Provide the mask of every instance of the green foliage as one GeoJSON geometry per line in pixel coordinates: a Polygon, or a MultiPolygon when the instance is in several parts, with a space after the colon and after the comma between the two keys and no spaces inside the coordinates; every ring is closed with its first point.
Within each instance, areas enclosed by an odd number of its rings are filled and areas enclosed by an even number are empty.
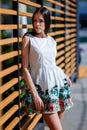
{"type": "Polygon", "coordinates": [[[22,80],[20,82],[20,88],[24,87],[25,86],[25,82],[26,81],[22,80]]]}

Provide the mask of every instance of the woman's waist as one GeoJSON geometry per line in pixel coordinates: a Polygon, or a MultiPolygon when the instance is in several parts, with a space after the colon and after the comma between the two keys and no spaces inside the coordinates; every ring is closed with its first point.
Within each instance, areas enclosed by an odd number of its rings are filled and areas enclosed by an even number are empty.
{"type": "Polygon", "coordinates": [[[32,71],[35,70],[43,69],[48,68],[46,69],[51,68],[57,67],[56,66],[55,62],[54,64],[44,64],[34,65],[30,66],[30,67],[32,71]]]}

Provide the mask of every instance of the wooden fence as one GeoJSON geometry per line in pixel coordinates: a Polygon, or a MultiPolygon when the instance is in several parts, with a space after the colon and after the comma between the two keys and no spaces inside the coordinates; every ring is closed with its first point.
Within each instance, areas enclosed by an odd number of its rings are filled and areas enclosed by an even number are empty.
{"type": "Polygon", "coordinates": [[[76,0],[37,0],[37,4],[35,0],[8,0],[7,3],[3,3],[3,0],[0,4],[1,4],[0,11],[0,129],[3,130],[13,130],[17,129],[24,130],[32,130],[36,125],[43,115],[39,114],[34,114],[30,116],[26,114],[25,109],[25,86],[22,78],[21,71],[21,43],[22,39],[21,37],[25,31],[28,31],[32,29],[31,20],[33,11],[42,5],[46,6],[50,11],[51,15],[51,27],[49,35],[54,37],[57,43],[57,51],[58,51],[56,59],[56,64],[61,67],[70,78],[75,74],[73,73],[78,73],[77,56],[77,25],[77,4],[76,0]]]}

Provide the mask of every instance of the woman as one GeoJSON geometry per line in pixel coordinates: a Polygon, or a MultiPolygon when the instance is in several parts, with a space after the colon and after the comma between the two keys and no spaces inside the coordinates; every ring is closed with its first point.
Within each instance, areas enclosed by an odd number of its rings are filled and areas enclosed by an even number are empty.
{"type": "Polygon", "coordinates": [[[31,93],[29,93],[30,98],[29,99],[28,103],[29,114],[36,112],[42,113],[45,120],[50,129],[51,130],[62,130],[61,121],[62,117],[63,119],[64,111],[70,108],[73,104],[70,97],[70,81],[64,73],[60,68],[56,66],[55,60],[56,56],[56,43],[54,39],[48,35],[47,34],[50,28],[50,14],[46,7],[41,7],[34,12],[32,19],[33,26],[33,30],[31,34],[27,33],[25,34],[23,38],[22,51],[22,58],[23,72],[24,78],[26,82],[28,88],[30,89],[31,93]],[[28,66],[30,66],[30,71],[28,70],[28,66]]]}

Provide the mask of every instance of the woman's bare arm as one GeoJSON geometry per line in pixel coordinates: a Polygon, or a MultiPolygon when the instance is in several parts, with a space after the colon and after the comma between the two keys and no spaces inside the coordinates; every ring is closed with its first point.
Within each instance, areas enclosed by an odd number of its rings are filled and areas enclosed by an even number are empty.
{"type": "Polygon", "coordinates": [[[23,75],[27,85],[27,88],[28,86],[33,95],[37,94],[37,91],[31,77],[28,69],[28,65],[29,61],[28,63],[29,59],[29,37],[28,36],[24,36],[22,42],[22,65],[23,75]]]}
{"type": "Polygon", "coordinates": [[[36,108],[38,111],[42,111],[44,109],[44,105],[42,100],[39,96],[35,86],[29,72],[28,68],[28,64],[29,62],[28,63],[29,59],[29,43],[30,45],[29,41],[29,37],[28,36],[24,36],[22,42],[22,65],[23,75],[27,85],[27,88],[28,86],[33,95],[34,101],[36,108]]]}

